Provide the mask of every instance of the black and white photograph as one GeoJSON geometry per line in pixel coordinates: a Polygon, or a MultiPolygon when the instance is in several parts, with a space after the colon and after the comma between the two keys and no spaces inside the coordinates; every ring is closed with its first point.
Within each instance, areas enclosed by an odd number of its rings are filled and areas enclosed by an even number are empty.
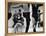
{"type": "Polygon", "coordinates": [[[9,4],[8,2],[8,33],[26,33],[39,32],[37,33],[42,32],[44,31],[44,18],[43,20],[44,14],[43,16],[44,12],[44,4],[42,3],[14,3],[10,2],[9,4]]]}

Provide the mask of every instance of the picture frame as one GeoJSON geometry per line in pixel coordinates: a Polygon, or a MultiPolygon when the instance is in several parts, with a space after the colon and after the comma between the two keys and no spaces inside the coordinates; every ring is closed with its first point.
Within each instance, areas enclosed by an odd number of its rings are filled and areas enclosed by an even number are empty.
{"type": "MultiPolygon", "coordinates": [[[[5,0],[5,36],[11,36],[16,35],[16,36],[20,35],[29,34],[35,34],[44,33],[44,24],[43,27],[43,31],[41,32],[35,32],[23,33],[8,33],[8,4],[11,3],[12,5],[16,3],[20,3],[23,4],[21,3],[26,4],[24,3],[29,4],[27,3],[31,4],[38,3],[39,4],[43,4],[43,6],[45,6],[45,3],[43,2],[22,2],[16,1],[18,2],[14,1],[16,2],[8,2],[8,0],[5,0]]],[[[43,18],[43,25],[44,23],[44,19],[45,21],[44,17],[45,7],[44,7],[43,18]]]]}

